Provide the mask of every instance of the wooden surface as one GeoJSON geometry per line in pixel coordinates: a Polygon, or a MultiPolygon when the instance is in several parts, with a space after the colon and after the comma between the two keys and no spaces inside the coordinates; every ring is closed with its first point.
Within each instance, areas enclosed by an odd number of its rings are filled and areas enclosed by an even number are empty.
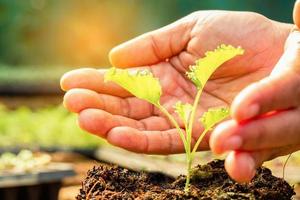
{"type": "Polygon", "coordinates": [[[61,190],[59,192],[59,200],[74,200],[77,194],[78,194],[81,187],[81,185],[76,185],[74,186],[69,186],[61,188],[61,190]]]}

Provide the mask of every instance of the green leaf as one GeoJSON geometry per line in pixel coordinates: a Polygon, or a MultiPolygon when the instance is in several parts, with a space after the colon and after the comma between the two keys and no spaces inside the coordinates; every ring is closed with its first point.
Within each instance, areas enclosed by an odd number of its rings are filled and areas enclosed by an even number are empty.
{"type": "Polygon", "coordinates": [[[179,101],[175,104],[174,109],[175,107],[175,111],[179,116],[184,123],[187,128],[189,117],[190,119],[190,115],[192,111],[193,107],[192,105],[187,103],[185,104],[183,104],[183,103],[179,101]]]}
{"type": "Polygon", "coordinates": [[[162,92],[160,84],[158,79],[154,77],[152,73],[148,70],[141,70],[131,73],[128,72],[128,70],[117,69],[115,68],[111,68],[106,72],[105,77],[105,81],[112,81],[116,83],[128,91],[135,96],[139,98],[147,101],[155,105],[158,105],[162,92]]]}
{"type": "Polygon", "coordinates": [[[200,120],[204,126],[205,129],[210,129],[215,125],[221,121],[229,116],[229,109],[227,108],[221,107],[223,108],[212,108],[208,110],[208,111],[204,113],[200,119],[200,120]]]}
{"type": "Polygon", "coordinates": [[[205,53],[205,57],[200,59],[196,61],[195,65],[190,66],[190,71],[186,73],[188,74],[187,75],[191,81],[195,84],[198,89],[204,87],[204,86],[209,78],[217,68],[225,62],[238,55],[243,55],[244,51],[241,47],[236,48],[230,45],[226,45],[222,44],[213,51],[209,51],[205,53]]]}

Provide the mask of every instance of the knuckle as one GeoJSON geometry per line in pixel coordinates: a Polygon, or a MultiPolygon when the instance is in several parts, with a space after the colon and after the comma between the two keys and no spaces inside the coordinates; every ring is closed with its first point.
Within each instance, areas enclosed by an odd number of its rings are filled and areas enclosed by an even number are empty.
{"type": "Polygon", "coordinates": [[[120,100],[121,107],[122,113],[123,116],[130,117],[131,115],[131,106],[130,101],[126,98],[123,99],[125,100],[120,100]]]}
{"type": "Polygon", "coordinates": [[[152,49],[153,54],[156,58],[159,61],[164,59],[162,58],[160,48],[158,44],[159,44],[159,42],[156,37],[155,34],[150,34],[149,37],[150,38],[150,42],[152,49]]]}
{"type": "Polygon", "coordinates": [[[65,107],[72,112],[78,112],[77,107],[78,107],[77,105],[78,99],[78,95],[75,95],[78,93],[76,93],[72,90],[71,90],[67,92],[64,96],[63,102],[65,107]]]}
{"type": "Polygon", "coordinates": [[[263,145],[263,141],[265,140],[265,136],[267,131],[267,128],[265,124],[263,123],[258,123],[260,124],[253,125],[248,133],[252,135],[252,141],[255,141],[256,145],[255,147],[257,148],[261,148],[263,145]]]}

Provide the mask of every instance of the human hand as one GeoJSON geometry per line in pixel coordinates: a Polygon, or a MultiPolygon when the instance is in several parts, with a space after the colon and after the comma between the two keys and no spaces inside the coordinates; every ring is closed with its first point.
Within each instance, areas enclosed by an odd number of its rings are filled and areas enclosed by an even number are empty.
{"type": "Polygon", "coordinates": [[[239,93],[233,102],[231,111],[232,111],[233,120],[226,121],[220,124],[211,135],[210,142],[211,149],[216,153],[222,153],[229,151],[225,164],[226,169],[231,177],[241,182],[250,181],[254,176],[256,167],[260,166],[263,162],[274,158],[280,156],[289,154],[300,149],[300,34],[299,30],[300,24],[300,1],[298,0],[295,5],[294,10],[294,20],[296,27],[287,39],[284,53],[269,76],[247,87],[239,93]]]}
{"type": "MultiPolygon", "coordinates": [[[[149,68],[152,72],[161,82],[163,93],[161,104],[178,119],[173,110],[173,106],[178,100],[191,103],[195,95],[196,90],[192,83],[187,79],[185,73],[190,65],[194,63],[196,59],[203,57],[204,52],[214,49],[222,43],[240,46],[246,50],[245,55],[233,59],[218,69],[208,82],[204,90],[197,115],[199,116],[210,107],[230,105],[235,95],[247,85],[268,75],[282,53],[285,40],[290,29],[289,25],[272,21],[258,14],[245,12],[209,11],[200,11],[192,14],[174,23],[163,28],[140,36],[113,49],[110,54],[110,58],[113,65],[134,70],[141,67],[149,68]]],[[[64,104],[70,111],[79,113],[79,124],[83,129],[106,139],[113,144],[126,149],[137,152],[166,154],[184,152],[183,145],[178,133],[170,124],[163,114],[147,102],[137,99],[114,83],[104,83],[103,78],[105,70],[87,69],[78,69],[64,75],[61,80],[61,87],[67,91],[64,100],[64,104]]],[[[194,123],[193,132],[193,137],[197,139],[202,131],[201,123],[194,123]]],[[[208,149],[208,137],[206,137],[201,145],[201,149],[208,149]]]]}

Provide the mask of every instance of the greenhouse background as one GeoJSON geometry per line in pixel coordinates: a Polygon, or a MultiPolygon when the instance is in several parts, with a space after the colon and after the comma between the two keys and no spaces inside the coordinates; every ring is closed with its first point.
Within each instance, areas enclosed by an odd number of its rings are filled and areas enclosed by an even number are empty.
{"type": "MultiPolygon", "coordinates": [[[[256,0],[248,0],[244,1],[232,0],[225,1],[221,0],[199,1],[194,0],[155,0],[151,1],[143,0],[91,0],[87,1],[75,0],[62,1],[58,0],[0,0],[0,85],[1,99],[4,106],[18,110],[0,109],[6,120],[22,117],[26,117],[34,123],[39,124],[35,119],[36,115],[43,119],[48,117],[47,108],[50,113],[62,117],[49,117],[53,123],[48,122],[53,125],[52,135],[65,132],[64,128],[65,124],[76,130],[77,126],[68,118],[69,113],[59,106],[62,101],[62,92],[59,87],[59,79],[64,72],[74,68],[87,67],[104,68],[110,66],[107,55],[110,49],[116,45],[145,32],[157,29],[195,11],[210,9],[220,9],[242,11],[253,11],[263,14],[272,19],[284,22],[292,22],[291,15],[293,0],[264,1],[256,0]],[[30,108],[44,108],[39,114],[31,113],[30,108]],[[64,113],[67,117],[63,117],[64,113]]],[[[2,121],[0,137],[10,138],[10,134],[19,134],[27,138],[24,143],[30,142],[30,137],[25,135],[38,131],[29,123],[20,123],[12,132],[10,123],[2,121]]],[[[9,139],[0,141],[4,144],[10,145],[9,139]]],[[[85,135],[81,130],[77,131],[85,135]]],[[[62,141],[56,144],[65,143],[62,141]]],[[[35,137],[40,134],[35,133],[35,137]]]]}
{"type": "MultiPolygon", "coordinates": [[[[110,66],[108,52],[115,46],[148,31],[154,30],[173,22],[193,12],[201,10],[221,10],[250,11],[257,12],[280,22],[292,23],[292,13],[294,0],[207,0],[72,0],[0,0],[0,153],[8,151],[15,152],[24,148],[35,151],[40,149],[52,152],[85,152],[85,156],[96,159],[88,153],[97,151],[97,147],[110,147],[104,140],[83,131],[77,126],[76,115],[68,112],[62,105],[63,95],[59,85],[59,79],[66,72],[70,70],[83,67],[106,68],[110,66]]],[[[179,161],[183,158],[175,156],[167,159],[179,161]]],[[[296,156],[291,159],[300,164],[300,156],[296,156]]],[[[282,166],[282,160],[275,161],[275,165],[282,166]]],[[[80,167],[83,163],[80,156],[80,167]]],[[[96,162],[91,161],[89,167],[96,162]]],[[[79,169],[81,173],[86,171],[79,169]]],[[[212,155],[207,155],[208,159],[212,155]]]]}
{"type": "Polygon", "coordinates": [[[255,11],[275,20],[285,22],[292,22],[291,16],[294,0],[279,0],[275,1],[269,0],[262,1],[258,0],[247,0],[243,1],[235,0],[210,0],[206,1],[188,0],[154,0],[150,1],[144,0],[91,0],[87,1],[75,0],[67,0],[63,1],[57,0],[0,0],[0,60],[3,66],[7,66],[22,67],[26,66],[43,67],[71,67],[90,66],[103,67],[109,65],[107,57],[108,51],[114,46],[133,37],[148,31],[153,30],[168,24],[194,11],[210,9],[220,9],[242,11],[255,11]]]}

